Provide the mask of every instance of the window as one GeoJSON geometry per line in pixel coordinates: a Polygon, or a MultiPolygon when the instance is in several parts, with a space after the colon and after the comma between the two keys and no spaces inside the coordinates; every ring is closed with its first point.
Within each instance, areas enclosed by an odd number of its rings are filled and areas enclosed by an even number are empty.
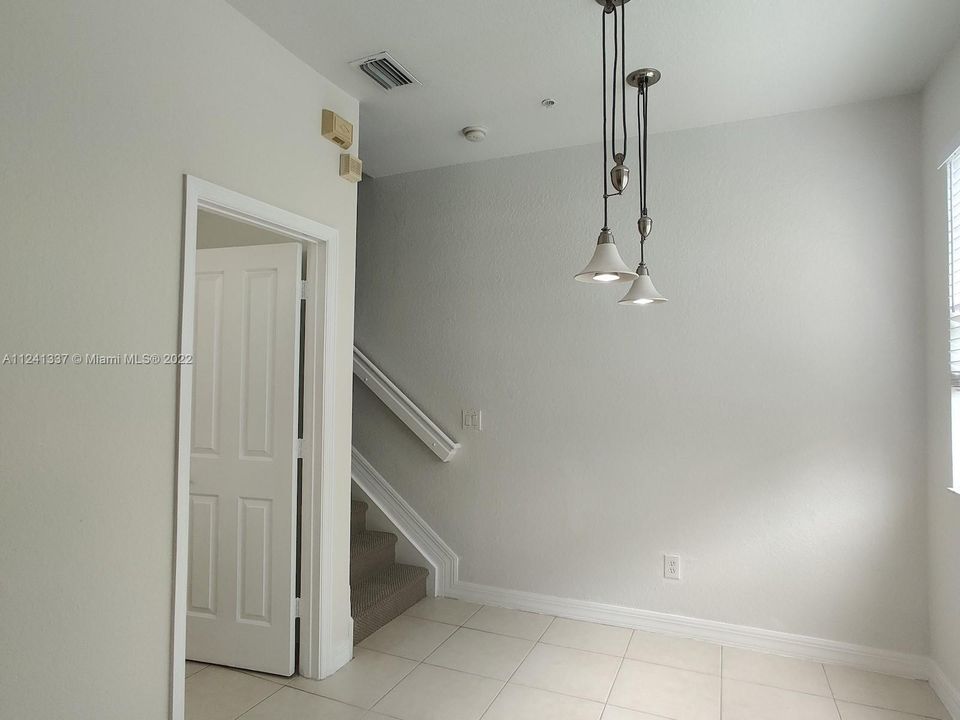
{"type": "Polygon", "coordinates": [[[960,389],[960,149],[946,163],[947,172],[948,192],[947,197],[949,257],[950,266],[949,271],[950,342],[950,365],[953,389],[960,389]]]}
{"type": "Polygon", "coordinates": [[[953,489],[960,492],[960,148],[946,162],[947,178],[947,221],[949,256],[949,352],[950,358],[953,455],[953,489]]]}

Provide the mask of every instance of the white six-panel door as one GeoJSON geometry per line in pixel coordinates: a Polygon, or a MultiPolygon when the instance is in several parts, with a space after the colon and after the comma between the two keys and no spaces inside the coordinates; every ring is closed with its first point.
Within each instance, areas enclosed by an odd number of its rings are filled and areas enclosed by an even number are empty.
{"type": "Polygon", "coordinates": [[[296,551],[298,396],[299,371],[301,247],[298,243],[197,250],[195,342],[190,495],[187,658],[288,676],[294,672],[296,551]]]}

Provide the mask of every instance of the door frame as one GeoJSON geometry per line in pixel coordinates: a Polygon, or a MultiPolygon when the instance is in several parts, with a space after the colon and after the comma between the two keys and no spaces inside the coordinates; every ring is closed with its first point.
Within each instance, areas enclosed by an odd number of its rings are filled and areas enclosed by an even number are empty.
{"type": "MultiPolygon", "coordinates": [[[[336,229],[189,175],[184,175],[183,260],[181,274],[180,355],[193,355],[194,339],[196,258],[198,213],[201,209],[305,243],[308,290],[305,310],[303,443],[300,586],[300,675],[318,679],[333,672],[338,661],[333,600],[336,596],[333,571],[335,479],[335,361],[337,285],[339,233],[336,229]]],[[[176,490],[174,589],[172,618],[171,685],[171,720],[184,720],[188,550],[190,453],[191,441],[193,365],[184,363],[178,366],[176,490]]]]}

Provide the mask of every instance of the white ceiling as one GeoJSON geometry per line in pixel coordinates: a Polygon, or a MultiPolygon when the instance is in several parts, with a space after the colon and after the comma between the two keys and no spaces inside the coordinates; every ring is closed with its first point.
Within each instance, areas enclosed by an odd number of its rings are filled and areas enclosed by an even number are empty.
{"type": "MultiPolygon", "coordinates": [[[[373,177],[599,141],[601,7],[590,0],[228,0],[300,58],[361,101],[361,152],[365,171],[373,177]],[[348,62],[386,49],[424,84],[385,92],[348,62]],[[485,143],[471,144],[458,135],[462,126],[485,125],[491,130],[485,143]],[[546,97],[557,98],[557,106],[547,111],[539,102],[546,97]]],[[[960,0],[633,0],[627,5],[628,67],[655,66],[664,74],[650,95],[651,132],[688,128],[822,107],[919,90],[960,32],[960,0]]]]}

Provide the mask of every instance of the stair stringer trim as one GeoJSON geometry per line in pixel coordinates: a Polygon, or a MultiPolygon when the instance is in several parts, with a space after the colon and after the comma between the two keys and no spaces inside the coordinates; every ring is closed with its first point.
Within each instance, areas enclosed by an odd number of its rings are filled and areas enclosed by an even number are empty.
{"type": "Polygon", "coordinates": [[[440,596],[447,595],[457,582],[459,557],[399,494],[359,451],[352,447],[352,480],[423,557],[431,568],[433,579],[433,595],[440,596]]]}

